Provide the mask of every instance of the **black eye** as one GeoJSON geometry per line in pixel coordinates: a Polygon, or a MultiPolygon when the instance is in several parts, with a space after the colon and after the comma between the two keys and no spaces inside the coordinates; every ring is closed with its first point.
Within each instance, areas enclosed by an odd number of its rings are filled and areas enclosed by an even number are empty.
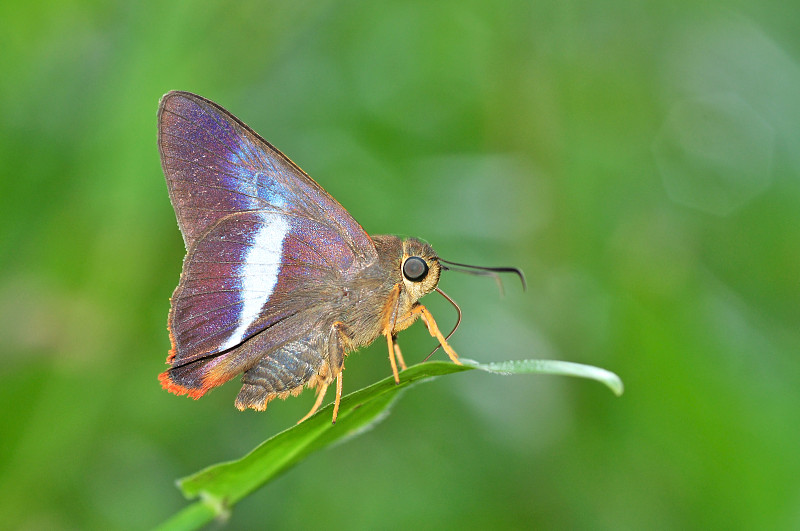
{"type": "Polygon", "coordinates": [[[409,281],[418,282],[425,278],[428,272],[428,266],[422,258],[415,256],[407,258],[403,265],[403,274],[409,281]]]}

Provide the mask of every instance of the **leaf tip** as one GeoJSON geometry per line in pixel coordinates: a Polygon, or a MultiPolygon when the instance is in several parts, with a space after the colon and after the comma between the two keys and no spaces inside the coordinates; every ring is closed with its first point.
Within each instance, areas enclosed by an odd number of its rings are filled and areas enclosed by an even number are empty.
{"type": "Polygon", "coordinates": [[[608,378],[602,382],[613,392],[615,396],[619,397],[624,394],[624,384],[620,377],[612,372],[608,371],[608,378]]]}

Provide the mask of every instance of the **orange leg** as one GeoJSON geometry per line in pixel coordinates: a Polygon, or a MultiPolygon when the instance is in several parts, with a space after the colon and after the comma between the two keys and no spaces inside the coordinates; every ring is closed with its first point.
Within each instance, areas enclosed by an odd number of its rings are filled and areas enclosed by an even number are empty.
{"type": "Polygon", "coordinates": [[[428,329],[431,335],[437,339],[454,364],[462,365],[456,353],[448,343],[438,327],[431,313],[427,309],[427,308],[420,304],[411,309],[412,314],[418,313],[428,329]]]}
{"type": "MultiPolygon", "coordinates": [[[[318,389],[317,396],[316,400],[311,410],[303,417],[297,422],[298,425],[313,415],[319,408],[324,398],[328,385],[329,384],[325,384],[318,389]]],[[[335,420],[335,413],[334,415],[334,422],[335,420]]]]}
{"type": "Polygon", "coordinates": [[[402,370],[406,370],[407,366],[402,355],[401,350],[399,345],[396,341],[394,344],[394,352],[401,369],[402,370]]]}
{"type": "MultiPolygon", "coordinates": [[[[417,304],[405,315],[395,322],[394,330],[403,330],[412,324],[417,318],[421,317],[432,337],[436,338],[442,347],[454,363],[462,365],[454,349],[449,345],[439,329],[431,313],[422,304],[417,304]]],[[[403,370],[407,368],[402,356],[399,346],[394,339],[394,335],[387,328],[384,333],[387,339],[389,354],[389,358],[395,382],[399,384],[399,375],[396,362],[395,357],[398,359],[403,370]]]]}
{"type": "Polygon", "coordinates": [[[389,333],[386,334],[387,339],[390,363],[395,381],[399,385],[399,375],[395,358],[395,344],[392,335],[389,333]]]}
{"type": "Polygon", "coordinates": [[[342,393],[342,372],[341,370],[337,376],[336,393],[333,412],[332,424],[335,424],[338,416],[338,412],[340,404],[342,393]]]}
{"type": "Polygon", "coordinates": [[[339,367],[336,377],[336,390],[332,418],[332,424],[335,424],[337,419],[342,396],[343,384],[344,359],[346,355],[346,346],[349,342],[351,336],[346,326],[340,320],[333,324],[332,330],[330,354],[333,367],[339,367]]]}

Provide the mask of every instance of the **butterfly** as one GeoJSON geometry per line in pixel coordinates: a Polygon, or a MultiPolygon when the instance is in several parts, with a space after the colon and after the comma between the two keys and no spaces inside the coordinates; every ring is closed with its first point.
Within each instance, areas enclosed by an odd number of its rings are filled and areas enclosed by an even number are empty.
{"type": "Polygon", "coordinates": [[[342,394],[342,373],[347,354],[385,336],[394,380],[399,383],[399,369],[407,368],[395,337],[419,318],[454,363],[461,363],[429,311],[417,300],[437,289],[441,270],[452,269],[494,275],[496,271],[512,271],[524,278],[516,268],[482,268],[441,260],[430,245],[420,239],[368,234],[334,198],[282,153],[220,105],[190,92],[172,91],[162,97],[158,113],[158,145],[170,198],[187,251],[178,285],[171,298],[168,325],[171,347],[167,360],[169,368],[158,376],[164,390],[196,399],[242,373],[242,387],[235,401],[236,408],[263,410],[272,399],[298,395],[305,387],[316,388],[317,400],[301,422],[318,411],[329,385],[336,380],[333,420],[335,424],[342,394]]]}

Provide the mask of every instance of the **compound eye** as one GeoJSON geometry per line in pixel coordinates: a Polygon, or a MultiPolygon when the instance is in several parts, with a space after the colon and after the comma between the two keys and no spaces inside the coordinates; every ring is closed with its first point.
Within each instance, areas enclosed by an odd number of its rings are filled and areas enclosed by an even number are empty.
{"type": "Polygon", "coordinates": [[[404,277],[409,280],[415,282],[419,282],[425,278],[429,269],[427,264],[421,257],[413,256],[405,260],[402,268],[404,277]]]}

